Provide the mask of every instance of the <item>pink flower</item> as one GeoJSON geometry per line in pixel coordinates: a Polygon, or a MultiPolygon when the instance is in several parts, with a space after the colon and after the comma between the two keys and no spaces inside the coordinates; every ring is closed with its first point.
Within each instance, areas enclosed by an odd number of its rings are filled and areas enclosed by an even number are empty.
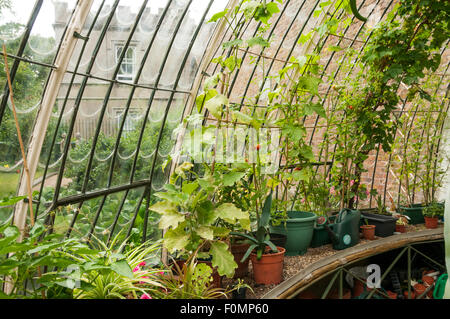
{"type": "Polygon", "coordinates": [[[335,195],[336,194],[334,186],[333,185],[330,189],[330,194],[335,195]]]}
{"type": "Polygon", "coordinates": [[[158,275],[164,275],[164,271],[162,271],[158,273],[160,274],[158,275]]]}
{"type": "Polygon", "coordinates": [[[146,262],[144,261],[138,264],[139,267],[143,267],[146,266],[146,262]]]}
{"type": "Polygon", "coordinates": [[[140,268],[141,267],[137,266],[133,269],[133,272],[136,272],[140,270],[140,268]]]}
{"type": "Polygon", "coordinates": [[[370,194],[370,193],[367,189],[365,192],[368,197],[370,194]]]}
{"type": "Polygon", "coordinates": [[[305,203],[305,198],[302,198],[301,203],[305,203]]]}
{"type": "MultiPolygon", "coordinates": [[[[150,278],[148,276],[144,276],[140,278],[146,279],[150,278]]],[[[141,281],[140,280],[139,284],[144,284],[147,282],[141,281]]]]}
{"type": "Polygon", "coordinates": [[[350,182],[350,186],[353,186],[355,182],[356,181],[352,180],[350,182]]]}
{"type": "Polygon", "coordinates": [[[149,294],[145,293],[142,295],[141,295],[140,299],[152,299],[152,298],[149,294]]]}

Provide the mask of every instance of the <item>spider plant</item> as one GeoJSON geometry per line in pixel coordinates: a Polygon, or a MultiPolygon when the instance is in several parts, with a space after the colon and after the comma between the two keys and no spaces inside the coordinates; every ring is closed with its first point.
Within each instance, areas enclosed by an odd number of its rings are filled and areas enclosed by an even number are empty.
{"type": "Polygon", "coordinates": [[[80,268],[80,286],[74,289],[73,294],[74,299],[124,299],[129,298],[136,299],[141,295],[151,295],[156,288],[161,288],[161,286],[154,278],[163,270],[159,269],[146,268],[146,261],[154,257],[161,246],[161,242],[158,241],[152,244],[144,243],[136,247],[132,248],[127,247],[127,240],[118,245],[119,234],[114,237],[109,246],[93,236],[97,243],[99,249],[85,254],[69,255],[76,261],[80,268]]]}

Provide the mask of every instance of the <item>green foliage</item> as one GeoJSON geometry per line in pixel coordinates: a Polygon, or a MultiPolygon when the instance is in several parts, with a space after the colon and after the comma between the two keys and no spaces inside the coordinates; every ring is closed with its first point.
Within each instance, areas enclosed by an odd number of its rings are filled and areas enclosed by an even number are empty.
{"type": "MultiPolygon", "coordinates": [[[[170,179],[170,183],[165,186],[166,191],[154,194],[162,200],[149,208],[162,216],[158,228],[167,230],[164,236],[164,244],[170,253],[187,254],[205,249],[209,245],[209,250],[207,255],[211,255],[213,265],[217,266],[219,274],[232,277],[237,266],[232,255],[228,250],[228,244],[224,243],[231,230],[222,227],[223,223],[232,224],[240,223],[241,227],[249,229],[250,222],[248,213],[241,210],[230,203],[224,203],[212,204],[211,198],[215,190],[219,187],[221,182],[208,175],[200,179],[193,169],[193,164],[185,163],[176,168],[170,179]],[[183,181],[180,186],[176,183],[179,179],[186,178],[188,174],[193,174],[198,178],[193,181],[183,181]]],[[[206,251],[202,251],[200,255],[204,256],[206,251]]]]}
{"type": "Polygon", "coordinates": [[[402,82],[409,86],[410,99],[420,92],[425,97],[430,96],[420,89],[420,82],[427,72],[435,72],[440,64],[440,49],[445,40],[449,38],[448,21],[449,1],[418,1],[405,0],[398,5],[397,19],[389,19],[376,26],[368,43],[363,52],[359,66],[361,70],[356,77],[344,79],[336,88],[336,110],[343,112],[343,119],[338,120],[344,124],[337,128],[334,141],[337,145],[334,165],[332,172],[335,187],[342,185],[340,196],[342,205],[352,208],[361,196],[361,174],[365,171],[364,164],[370,152],[381,148],[386,152],[391,152],[398,123],[392,120],[399,101],[397,90],[402,82]],[[349,184],[351,180],[355,181],[350,188],[349,184]]]}
{"type": "Polygon", "coordinates": [[[207,263],[200,263],[196,261],[195,255],[192,255],[181,267],[175,262],[173,265],[174,270],[169,270],[166,274],[157,278],[157,281],[164,289],[157,290],[154,294],[155,297],[162,299],[213,299],[222,297],[226,297],[226,293],[223,289],[217,288],[212,285],[213,279],[213,270],[207,263]]]}
{"type": "Polygon", "coordinates": [[[422,209],[423,216],[430,217],[443,217],[444,215],[444,208],[445,208],[444,204],[433,201],[427,206],[422,209]]]}
{"type": "Polygon", "coordinates": [[[272,191],[265,200],[263,208],[261,215],[257,221],[257,228],[256,232],[251,233],[247,234],[236,232],[230,233],[233,235],[242,237],[250,241],[250,245],[248,249],[242,258],[241,262],[245,261],[250,255],[252,251],[256,250],[257,259],[260,259],[263,254],[266,250],[266,247],[270,247],[273,252],[278,252],[277,248],[270,240],[269,228],[269,224],[271,216],[272,200],[272,191]]]}

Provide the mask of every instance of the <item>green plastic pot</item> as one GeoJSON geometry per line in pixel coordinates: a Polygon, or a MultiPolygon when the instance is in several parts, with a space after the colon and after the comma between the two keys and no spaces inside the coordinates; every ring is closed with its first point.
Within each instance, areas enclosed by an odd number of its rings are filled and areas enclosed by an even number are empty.
{"type": "Polygon", "coordinates": [[[314,228],[313,236],[311,242],[310,247],[314,248],[322,246],[331,243],[331,238],[330,240],[329,234],[326,228],[322,225],[316,225],[314,228]]]}
{"type": "Polygon", "coordinates": [[[285,255],[292,256],[302,255],[306,253],[308,247],[310,246],[313,235],[315,222],[317,218],[317,215],[311,212],[291,211],[288,214],[288,219],[277,226],[271,225],[269,230],[273,233],[283,234],[287,236],[286,245],[286,251],[285,255]]]}
{"type": "Polygon", "coordinates": [[[424,206],[420,204],[413,204],[412,207],[408,207],[400,206],[398,210],[399,213],[408,216],[410,219],[409,224],[413,225],[426,223],[425,222],[424,217],[422,213],[424,206]]]}

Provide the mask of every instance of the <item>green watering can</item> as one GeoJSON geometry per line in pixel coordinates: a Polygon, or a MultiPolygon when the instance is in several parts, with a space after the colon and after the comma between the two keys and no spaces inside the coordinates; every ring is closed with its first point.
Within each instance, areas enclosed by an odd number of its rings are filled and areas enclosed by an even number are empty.
{"type": "Polygon", "coordinates": [[[433,298],[436,299],[442,299],[444,295],[445,291],[445,286],[448,279],[448,274],[443,274],[437,279],[436,283],[435,288],[433,292],[433,298]]]}
{"type": "Polygon", "coordinates": [[[336,215],[330,217],[330,220],[334,218],[334,222],[330,224],[324,226],[327,230],[329,234],[332,241],[333,249],[338,250],[346,249],[355,245],[359,242],[360,236],[359,227],[361,214],[359,210],[343,209],[336,215]]]}

